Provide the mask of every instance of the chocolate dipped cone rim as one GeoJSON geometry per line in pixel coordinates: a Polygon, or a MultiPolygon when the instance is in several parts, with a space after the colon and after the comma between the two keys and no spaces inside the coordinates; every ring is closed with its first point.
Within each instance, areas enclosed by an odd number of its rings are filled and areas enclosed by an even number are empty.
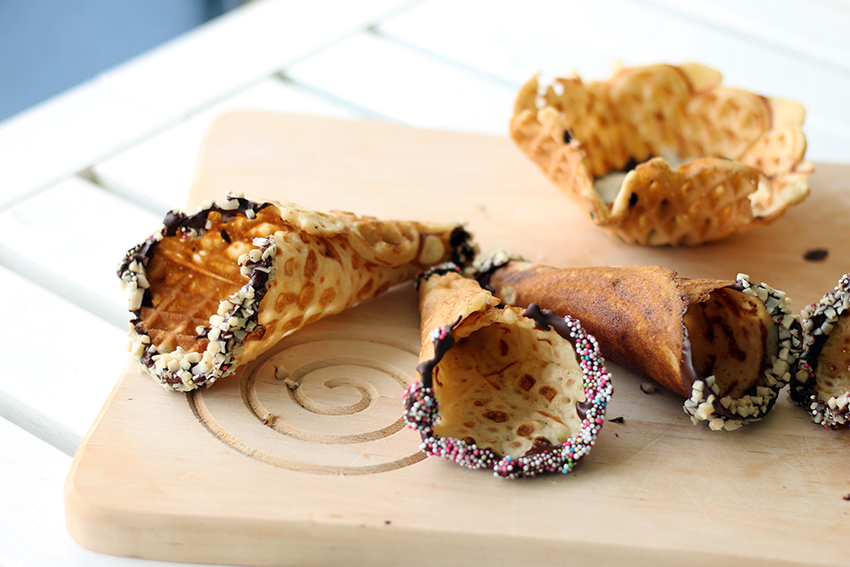
{"type": "MultiPolygon", "coordinates": [[[[675,272],[655,267],[631,267],[558,269],[514,262],[502,251],[476,265],[476,277],[483,286],[512,303],[521,306],[533,302],[560,312],[570,312],[581,320],[600,342],[605,356],[640,374],[657,380],[662,386],[685,397],[683,408],[695,424],[704,421],[714,430],[733,430],[760,419],[772,409],[781,390],[791,379],[791,371],[801,351],[801,331],[799,321],[793,316],[785,294],[763,283],[759,285],[751,282],[746,274],[738,274],[736,281],[706,280],[683,280],[674,286],[674,296],[682,296],[686,308],[688,292],[707,297],[716,289],[731,288],[761,303],[765,314],[773,324],[775,339],[766,341],[770,351],[759,374],[758,385],[742,394],[721,393],[714,376],[701,374],[695,370],[683,317],[686,310],[676,313],[666,308],[677,303],[671,300],[655,309],[659,318],[673,318],[666,324],[656,323],[656,318],[652,318],[653,330],[651,337],[634,329],[613,328],[603,325],[611,313],[599,318],[603,304],[607,310],[612,304],[602,296],[613,293],[609,287],[597,285],[585,293],[575,287],[581,285],[581,279],[598,274],[612,276],[617,282],[618,293],[624,293],[630,279],[650,270],[649,277],[656,278],[662,270],[678,281],[675,272]],[[574,284],[570,291],[570,302],[556,307],[559,284],[555,276],[559,273],[574,284]],[[653,336],[664,330],[685,329],[685,337],[653,336]],[[670,357],[677,362],[665,365],[658,362],[670,357]],[[664,371],[664,375],[655,375],[648,368],[664,371]],[[622,353],[623,346],[636,342],[639,346],[627,346],[622,353]],[[643,367],[647,358],[653,366],[643,367]],[[575,280],[566,277],[571,274],[575,280]]],[[[642,304],[633,308],[639,310],[638,320],[644,320],[647,306],[642,304]]],[[[628,325],[616,307],[612,307],[620,326],[628,325]]],[[[658,284],[657,289],[671,291],[661,282],[651,279],[658,284]]],[[[630,302],[624,309],[633,309],[630,302]]]]}
{"type": "Polygon", "coordinates": [[[793,400],[809,412],[814,423],[828,429],[834,429],[848,425],[850,421],[850,389],[847,377],[847,354],[843,353],[845,342],[841,341],[841,346],[828,352],[824,352],[832,342],[830,336],[835,342],[846,338],[846,322],[850,305],[850,274],[844,274],[832,291],[828,292],[819,302],[811,304],[801,311],[804,349],[791,383],[790,393],[793,400]],[[821,364],[831,367],[823,372],[819,372],[821,364]],[[829,361],[836,356],[843,357],[841,361],[829,361]],[[846,376],[841,376],[842,370],[846,376]]]}
{"type": "Polygon", "coordinates": [[[739,273],[733,288],[744,294],[757,298],[762,302],[777,331],[776,354],[771,357],[771,364],[761,374],[761,384],[756,386],[755,391],[738,397],[721,396],[714,377],[697,375],[689,398],[685,400],[683,408],[694,424],[706,420],[712,430],[735,430],[742,426],[759,420],[769,413],[777,401],[779,393],[791,381],[791,374],[801,352],[802,334],[799,320],[792,315],[789,303],[784,292],[775,289],[765,283],[755,284],[749,281],[749,275],[739,273]]]}
{"type": "Polygon", "coordinates": [[[475,256],[469,235],[460,225],[381,220],[345,212],[322,213],[292,204],[273,201],[255,202],[229,192],[221,202],[206,201],[193,216],[174,210],[166,215],[162,227],[146,240],[128,251],[119,266],[118,275],[129,294],[131,351],[143,369],[168,390],[189,391],[234,374],[238,367],[256,358],[283,337],[324,316],[337,313],[358,302],[378,295],[393,285],[415,278],[418,271],[449,260],[464,264],[475,256]]]}
{"type": "Polygon", "coordinates": [[[430,456],[437,456],[468,468],[477,469],[490,468],[498,476],[508,478],[528,478],[544,473],[567,473],[589,453],[604,422],[605,412],[613,391],[610,376],[604,367],[604,362],[594,338],[586,334],[577,321],[569,317],[561,317],[550,311],[542,311],[536,306],[529,306],[520,316],[534,320],[534,328],[549,333],[556,333],[571,344],[581,370],[584,401],[575,401],[575,410],[581,421],[576,434],[557,444],[546,443],[532,446],[530,450],[519,456],[502,455],[491,449],[479,446],[473,439],[438,435],[434,431],[440,422],[440,406],[434,387],[434,369],[457,344],[456,330],[465,316],[460,314],[453,323],[434,328],[427,337],[434,346],[433,357],[423,360],[417,369],[421,379],[408,388],[404,395],[405,410],[404,417],[407,426],[419,430],[422,436],[421,449],[430,456]]]}

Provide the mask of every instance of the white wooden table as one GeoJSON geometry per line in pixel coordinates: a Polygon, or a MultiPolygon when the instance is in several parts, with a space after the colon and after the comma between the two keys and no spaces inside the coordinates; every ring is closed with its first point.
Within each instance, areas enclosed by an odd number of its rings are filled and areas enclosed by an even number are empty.
{"type": "Polygon", "coordinates": [[[505,135],[516,89],[533,74],[560,75],[575,69],[586,79],[606,78],[615,59],[630,64],[699,61],[720,69],[727,84],[804,103],[810,161],[850,164],[850,0],[718,0],[709,3],[680,0],[611,0],[583,1],[403,0],[319,1],[255,0],[227,15],[0,124],[0,290],[7,301],[0,334],[5,367],[0,382],[0,566],[139,565],[156,562],[102,555],[80,548],[65,531],[62,487],[77,446],[95,419],[129,356],[125,351],[126,301],[113,270],[124,252],[156,228],[165,212],[186,202],[200,140],[212,119],[229,109],[248,108],[403,123],[421,127],[505,135]]]}

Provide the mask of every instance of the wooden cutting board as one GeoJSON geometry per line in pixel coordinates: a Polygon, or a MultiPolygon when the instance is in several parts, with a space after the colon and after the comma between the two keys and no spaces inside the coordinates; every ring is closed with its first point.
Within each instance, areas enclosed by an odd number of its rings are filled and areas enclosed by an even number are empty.
{"type": "MultiPolygon", "coordinates": [[[[850,432],[821,430],[784,395],[765,420],[730,433],[691,424],[678,397],[662,391],[643,395],[640,378],[609,362],[616,388],[607,418],[624,417],[623,423],[606,423],[590,456],[570,474],[512,482],[421,455],[417,433],[401,427],[401,393],[412,380],[419,346],[418,315],[414,287],[405,283],[383,296],[297,332],[232,379],[191,395],[166,392],[130,362],[77,454],[66,484],[67,528],[83,546],[106,553],[166,560],[264,565],[506,565],[510,564],[701,565],[844,565],[850,525],[850,432]],[[274,374],[280,367],[302,386],[293,393],[274,374]]],[[[626,246],[595,227],[506,138],[415,129],[403,126],[244,111],[223,115],[213,124],[201,153],[189,211],[204,198],[221,198],[226,190],[244,191],[249,197],[292,201],[319,210],[341,209],[380,217],[444,221],[465,219],[485,253],[500,248],[555,266],[661,264],[690,277],[734,278],[739,271],[786,291],[798,309],[829,291],[850,265],[850,166],[818,164],[809,199],[772,225],[720,243],[683,249],[626,246]],[[829,251],[823,261],[804,261],[804,252],[818,247],[829,251]]]]}

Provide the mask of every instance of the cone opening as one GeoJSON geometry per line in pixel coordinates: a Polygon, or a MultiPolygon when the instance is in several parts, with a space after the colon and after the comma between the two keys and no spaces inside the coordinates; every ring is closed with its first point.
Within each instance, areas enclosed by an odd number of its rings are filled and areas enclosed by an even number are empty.
{"type": "Polygon", "coordinates": [[[817,355],[815,368],[816,384],[813,386],[819,400],[836,399],[843,394],[850,392],[850,312],[845,312],[841,314],[829,333],[828,338],[817,355]]]}
{"type": "Polygon", "coordinates": [[[147,279],[150,285],[150,302],[141,308],[139,330],[150,335],[152,343],[160,353],[173,352],[178,346],[187,352],[204,352],[209,341],[205,338],[210,326],[210,316],[217,313],[222,302],[234,295],[247,283],[237,259],[255,249],[253,238],[281,228],[279,215],[268,214],[272,209],[263,209],[254,221],[242,216],[235,216],[225,221],[219,212],[213,211],[207,215],[206,231],[187,242],[183,235],[167,236],[159,244],[156,252],[147,265],[147,279]]]}
{"type": "MultiPolygon", "coordinates": [[[[736,284],[723,289],[727,295],[723,300],[732,299],[735,306],[724,318],[713,319],[711,313],[717,310],[717,305],[706,308],[705,320],[715,327],[709,334],[725,327],[724,319],[735,331],[727,342],[731,346],[734,336],[750,334],[749,340],[755,341],[760,335],[764,345],[761,350],[761,373],[750,388],[739,397],[732,396],[745,386],[734,382],[735,375],[720,375],[719,383],[714,375],[695,378],[690,398],[685,401],[684,409],[694,422],[707,421],[712,430],[733,430],[753,421],[760,420],[772,409],[782,388],[788,384],[795,369],[802,349],[801,328],[799,320],[791,314],[790,306],[784,293],[765,284],[753,285],[746,274],[739,274],[736,284]],[[744,316],[742,321],[734,314],[736,308],[744,316]],[[729,294],[740,291],[743,297],[729,294]],[[768,333],[760,334],[763,325],[768,333]],[[721,387],[727,391],[726,395],[721,394],[721,387]],[[772,325],[767,322],[767,316],[772,321],[772,325]]],[[[734,349],[757,348],[752,343],[743,342],[734,349]]],[[[710,359],[711,351],[704,351],[703,355],[710,359]]],[[[755,359],[749,363],[755,367],[755,359]]]]}
{"type": "Polygon", "coordinates": [[[692,245],[723,238],[754,225],[754,217],[768,223],[807,196],[812,165],[803,161],[807,145],[801,128],[805,113],[800,104],[782,102],[740,89],[720,86],[720,73],[703,66],[658,64],[622,69],[608,80],[584,82],[578,77],[556,78],[551,85],[541,86],[535,76],[518,94],[510,134],[527,155],[540,166],[563,191],[586,207],[594,223],[608,228],[629,242],[653,245],[692,245]],[[648,190],[626,174],[636,171],[635,164],[645,164],[662,161],[663,175],[651,181],[658,189],[648,190]],[[640,193],[647,206],[635,210],[624,206],[634,192],[640,193]],[[657,202],[666,197],[682,202],[666,211],[656,211],[657,202]],[[700,168],[685,168],[686,162],[705,160],[700,168]],[[712,226],[701,226],[711,217],[719,218],[712,226]],[[647,199],[648,194],[664,194],[657,199],[647,199]],[[718,200],[718,191],[727,194],[718,200]],[[651,239],[645,234],[654,229],[651,239]],[[688,205],[698,202],[696,210],[688,205]]]}
{"type": "Polygon", "coordinates": [[[737,399],[749,394],[755,395],[757,387],[763,385],[765,371],[772,367],[772,359],[778,355],[778,332],[775,324],[764,305],[757,297],[749,296],[729,288],[714,290],[706,301],[690,303],[684,317],[684,322],[690,342],[694,367],[698,374],[704,377],[713,376],[719,398],[729,397],[737,399]]]}
{"type": "MultiPolygon", "coordinates": [[[[418,370],[421,379],[405,391],[405,424],[422,432],[422,451],[472,469],[493,468],[494,475],[506,478],[527,478],[550,472],[566,474],[589,453],[601,429],[613,389],[595,338],[587,334],[576,320],[543,310],[533,303],[521,315],[516,308],[505,307],[499,319],[465,329],[458,329],[471,318],[458,319],[454,324],[435,328],[428,336],[433,345],[433,356],[420,363],[418,370]],[[503,430],[511,436],[508,445],[521,436],[520,447],[510,447],[518,456],[498,453],[496,448],[478,447],[479,440],[471,436],[459,437],[468,432],[474,433],[475,421],[469,424],[464,421],[470,409],[489,422],[505,423],[517,415],[524,417],[543,406],[528,404],[523,415],[498,409],[476,404],[475,380],[449,382],[452,362],[442,371],[438,384],[437,366],[455,348],[456,342],[471,337],[481,328],[491,329],[478,336],[491,348],[495,337],[498,357],[507,356],[500,342],[504,337],[504,325],[511,329],[522,328],[523,344],[533,352],[519,357],[524,361],[537,356],[553,368],[535,376],[528,372],[515,371],[503,382],[493,388],[492,375],[486,377],[484,392],[506,401],[506,407],[513,410],[526,403],[525,398],[532,392],[546,399],[546,408],[552,411],[558,402],[571,406],[573,411],[563,412],[558,418],[560,423],[574,414],[580,421],[565,440],[556,439],[555,445],[549,437],[535,436],[526,419],[519,419],[503,430]],[[456,420],[469,431],[443,431],[443,437],[437,431],[456,420]],[[450,407],[445,413],[434,392],[443,387],[442,403],[450,407]],[[568,367],[571,390],[564,389],[564,366],[568,367]],[[459,388],[458,398],[448,397],[447,385],[459,388]],[[455,420],[451,406],[461,409],[455,420]],[[464,403],[463,392],[471,393],[464,403]],[[540,355],[539,350],[553,351],[540,355]],[[523,452],[523,443],[530,448],[523,452]],[[575,364],[581,374],[575,374],[575,364]]],[[[491,370],[499,368],[497,374],[505,375],[505,361],[489,354],[491,370]]],[[[476,368],[475,360],[459,364],[462,369],[476,368]]],[[[478,354],[474,338],[465,343],[478,354]]],[[[479,375],[489,372],[479,364],[475,372],[479,375]]]]}

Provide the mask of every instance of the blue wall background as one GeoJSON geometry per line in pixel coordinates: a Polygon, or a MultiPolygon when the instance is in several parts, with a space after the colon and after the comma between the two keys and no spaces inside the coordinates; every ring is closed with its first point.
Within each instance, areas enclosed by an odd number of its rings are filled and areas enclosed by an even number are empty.
{"type": "Polygon", "coordinates": [[[78,84],[126,60],[199,25],[239,5],[240,0],[0,0],[0,121],[78,84]]]}

